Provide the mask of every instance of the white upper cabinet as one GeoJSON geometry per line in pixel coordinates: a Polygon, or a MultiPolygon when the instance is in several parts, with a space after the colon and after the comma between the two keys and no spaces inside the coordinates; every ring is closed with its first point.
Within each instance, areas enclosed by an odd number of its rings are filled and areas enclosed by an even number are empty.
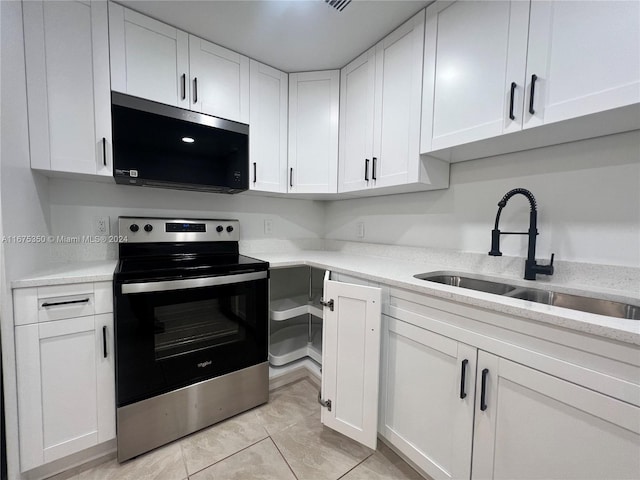
{"type": "Polygon", "coordinates": [[[357,192],[361,195],[369,195],[441,188],[448,187],[448,166],[434,158],[420,158],[420,132],[424,29],[424,10],[406,22],[371,49],[343,68],[341,72],[339,182],[338,189],[340,193],[357,192]]]}
{"type": "Polygon", "coordinates": [[[421,151],[425,152],[494,136],[521,128],[523,102],[529,6],[529,2],[515,1],[475,2],[458,1],[437,3],[427,8],[425,48],[425,66],[421,147],[421,151]]]}
{"type": "Polygon", "coordinates": [[[381,288],[329,281],[327,272],[324,282],[323,296],[328,305],[324,307],[322,355],[322,398],[325,402],[321,411],[321,420],[323,424],[375,450],[377,442],[379,374],[381,326],[381,288]]]}
{"type": "Polygon", "coordinates": [[[189,34],[189,60],[191,80],[191,94],[190,109],[207,114],[243,123],[249,123],[249,58],[189,34]]]}
{"type": "Polygon", "coordinates": [[[111,88],[115,91],[183,108],[189,108],[189,94],[188,90],[189,72],[189,39],[186,33],[116,4],[109,2],[109,23],[111,66],[111,88]]]}
{"type": "Polygon", "coordinates": [[[106,2],[52,2],[31,1],[23,3],[29,131],[32,168],[49,171],[112,176],[112,163],[109,70],[109,52],[106,2]]]}
{"type": "Polygon", "coordinates": [[[339,70],[313,72],[293,73],[289,75],[289,106],[288,191],[292,193],[337,193],[338,136],[339,98],[339,70]]]}
{"type": "Polygon", "coordinates": [[[531,6],[529,41],[527,63],[527,96],[524,129],[640,102],[640,1],[591,1],[578,3],[569,1],[532,1],[531,6]],[[533,90],[533,102],[531,102],[532,80],[534,74],[537,78],[533,90]]]}
{"type": "Polygon", "coordinates": [[[249,59],[236,53],[113,3],[109,3],[109,23],[111,58],[111,81],[113,90],[151,100],[243,123],[249,123],[249,59]]]}
{"type": "Polygon", "coordinates": [[[346,192],[365,189],[372,184],[373,151],[374,107],[375,72],[375,49],[373,47],[341,70],[340,126],[339,177],[338,192],[346,192]]]}
{"type": "Polygon", "coordinates": [[[425,11],[422,11],[416,15],[376,45],[374,148],[373,155],[376,159],[373,163],[373,172],[372,177],[376,187],[385,187],[419,181],[421,161],[419,155],[423,53],[425,11]]]}
{"type": "Polygon", "coordinates": [[[250,170],[250,182],[249,186],[251,190],[282,193],[287,192],[287,140],[288,118],[288,75],[282,72],[251,59],[250,64],[250,136],[249,140],[250,170]]]}
{"type": "Polygon", "coordinates": [[[453,161],[469,159],[566,142],[640,128],[640,3],[636,1],[502,1],[478,1],[435,2],[426,9],[425,57],[421,143],[420,151],[453,161]],[[527,129],[567,120],[572,122],[528,133],[527,129]],[[606,111],[606,116],[597,118],[588,115],[606,111]]]}

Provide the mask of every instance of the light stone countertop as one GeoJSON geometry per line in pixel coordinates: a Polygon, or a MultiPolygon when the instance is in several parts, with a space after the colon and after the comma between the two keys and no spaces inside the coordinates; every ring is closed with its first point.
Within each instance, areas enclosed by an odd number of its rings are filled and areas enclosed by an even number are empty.
{"type": "MultiPolygon", "coordinates": [[[[441,264],[429,262],[413,262],[382,257],[332,251],[302,250],[289,253],[268,253],[246,252],[249,256],[269,262],[272,269],[304,265],[350,275],[382,284],[433,296],[471,306],[520,317],[633,344],[640,345],[640,321],[615,318],[557,307],[416,279],[413,275],[421,273],[448,270],[465,271],[449,264],[441,264]]],[[[112,281],[117,260],[79,262],[54,265],[12,282],[12,288],[18,288],[102,281],[112,281]]],[[[549,282],[536,284],[518,277],[499,275],[511,284],[531,288],[549,288],[558,291],[640,304],[640,298],[619,295],[616,291],[549,282]]]]}
{"type": "MultiPolygon", "coordinates": [[[[500,313],[524,318],[633,344],[640,345],[640,321],[623,319],[599,315],[512,298],[415,279],[413,275],[427,272],[460,270],[449,265],[402,261],[381,257],[376,257],[329,251],[299,251],[290,253],[254,253],[249,255],[269,262],[272,269],[302,265],[331,270],[386,285],[425,294],[500,313]]],[[[640,299],[618,295],[610,290],[598,290],[546,282],[542,285],[514,277],[500,276],[511,284],[531,288],[548,288],[578,295],[588,295],[600,298],[640,304],[640,299]]]]}
{"type": "Polygon", "coordinates": [[[22,288],[44,286],[68,284],[105,281],[112,281],[115,269],[117,264],[117,260],[108,260],[106,261],[93,261],[53,264],[49,265],[44,269],[33,273],[24,277],[11,282],[12,288],[22,288]]]}

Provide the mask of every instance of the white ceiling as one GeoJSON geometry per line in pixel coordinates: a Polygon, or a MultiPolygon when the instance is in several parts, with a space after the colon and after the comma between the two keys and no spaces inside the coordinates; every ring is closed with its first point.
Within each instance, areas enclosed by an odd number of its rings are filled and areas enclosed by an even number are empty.
{"type": "Polygon", "coordinates": [[[118,0],[121,4],[139,12],[287,72],[341,68],[431,2],[424,0],[354,0],[340,13],[321,0],[237,0],[233,1],[151,0],[118,0]]]}

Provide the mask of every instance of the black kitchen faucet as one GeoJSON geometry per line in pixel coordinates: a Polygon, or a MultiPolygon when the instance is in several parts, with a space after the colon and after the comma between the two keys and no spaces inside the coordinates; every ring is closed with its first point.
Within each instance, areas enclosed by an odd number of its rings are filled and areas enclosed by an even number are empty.
{"type": "Polygon", "coordinates": [[[535,258],[537,227],[537,207],[535,198],[530,191],[522,188],[517,188],[509,191],[504,196],[498,203],[499,208],[497,212],[494,229],[492,231],[491,251],[488,254],[492,256],[501,256],[500,245],[500,236],[513,234],[520,235],[528,235],[528,252],[525,267],[524,279],[531,280],[536,280],[536,274],[552,275],[554,271],[553,263],[554,259],[554,254],[552,253],[549,265],[538,265],[535,258]],[[530,219],[529,230],[526,232],[502,232],[498,229],[501,212],[509,200],[516,194],[522,194],[529,200],[530,206],[530,219]]]}

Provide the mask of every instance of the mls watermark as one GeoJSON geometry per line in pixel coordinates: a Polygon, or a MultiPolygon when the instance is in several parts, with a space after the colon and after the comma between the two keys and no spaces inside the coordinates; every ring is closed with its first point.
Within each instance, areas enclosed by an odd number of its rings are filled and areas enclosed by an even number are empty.
{"type": "Polygon", "coordinates": [[[76,236],[58,235],[4,235],[2,238],[2,243],[7,244],[40,244],[45,243],[68,244],[89,244],[112,243],[124,243],[128,241],[127,236],[111,235],[106,236],[92,235],[80,235],[76,236]]]}

